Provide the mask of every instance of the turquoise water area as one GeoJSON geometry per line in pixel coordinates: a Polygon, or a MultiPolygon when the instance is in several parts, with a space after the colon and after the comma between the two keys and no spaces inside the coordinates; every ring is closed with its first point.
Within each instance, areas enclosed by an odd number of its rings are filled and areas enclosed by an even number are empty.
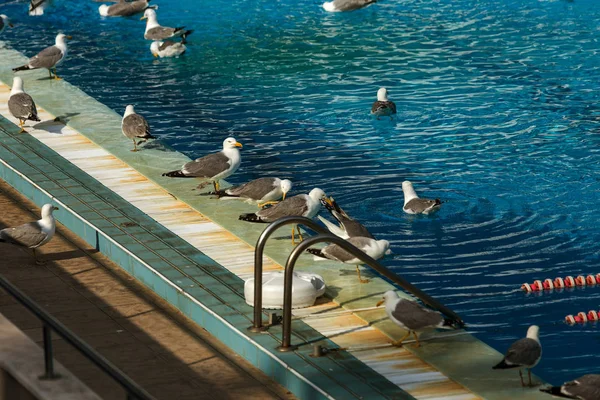
{"type": "Polygon", "coordinates": [[[216,0],[208,2],[156,0],[160,24],[194,29],[187,54],[179,59],[154,59],[143,36],[144,24],[138,17],[101,19],[96,1],[56,1],[42,18],[27,18],[24,3],[0,5],[0,12],[10,15],[18,27],[1,35],[9,45],[31,56],[51,42],[59,30],[74,36],[67,61],[58,69],[63,77],[121,114],[127,104],[135,104],[138,112],[146,116],[158,137],[193,158],[216,149],[229,134],[244,144],[242,168],[229,181],[237,184],[266,174],[294,179],[296,194],[317,186],[334,196],[349,213],[363,221],[376,236],[390,240],[394,254],[382,262],[460,313],[470,326],[470,331],[502,352],[532,324],[540,325],[544,355],[535,372],[555,384],[597,370],[597,358],[600,336],[596,325],[570,327],[562,322],[565,315],[599,308],[600,287],[528,296],[519,289],[524,281],[600,272],[600,229],[598,221],[600,141],[597,99],[600,79],[600,10],[595,0],[553,1],[511,0],[398,1],[384,0],[367,9],[349,13],[327,14],[316,0],[216,0]],[[446,202],[435,216],[415,217],[403,213],[402,180],[411,180],[422,197],[440,198],[446,202]],[[379,87],[386,87],[399,110],[395,120],[373,120],[368,113],[379,87]]]}

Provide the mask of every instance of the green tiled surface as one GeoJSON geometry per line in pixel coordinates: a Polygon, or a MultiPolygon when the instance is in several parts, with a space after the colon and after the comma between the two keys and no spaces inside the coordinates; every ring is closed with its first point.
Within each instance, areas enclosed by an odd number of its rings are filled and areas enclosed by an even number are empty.
{"type": "MultiPolygon", "coordinates": [[[[106,254],[125,269],[192,318],[194,314],[193,309],[197,306],[181,295],[181,290],[195,298],[238,330],[242,335],[246,335],[246,329],[251,323],[252,310],[243,299],[243,281],[138,210],[125,200],[114,194],[98,196],[92,193],[106,192],[101,184],[88,176],[65,159],[53,157],[54,165],[50,172],[41,157],[48,157],[54,153],[29,135],[19,135],[17,128],[0,116],[0,158],[21,173],[38,178],[41,187],[59,201],[76,209],[77,214],[94,225],[95,229],[85,225],[77,231],[72,222],[75,217],[66,209],[56,211],[56,218],[90,243],[96,245],[106,254]],[[149,270],[129,257],[123,250],[104,242],[99,244],[96,229],[106,234],[125,248],[138,256],[162,275],[177,285],[179,289],[169,288],[149,270]],[[122,224],[134,222],[128,215],[135,215],[137,224],[128,228],[122,224]]],[[[273,356],[282,360],[298,371],[302,371],[309,380],[319,383],[329,393],[342,398],[353,398],[355,393],[370,392],[373,399],[397,398],[404,399],[412,398],[387,380],[383,390],[370,385],[368,378],[379,382],[377,373],[367,367],[361,369],[362,383],[357,384],[357,376],[352,369],[333,364],[324,369],[319,367],[327,358],[308,363],[302,355],[294,353],[282,354],[273,350],[279,343],[280,330],[275,329],[265,335],[257,335],[261,339],[268,339],[268,345],[264,347],[273,351],[273,356]]],[[[235,343],[239,348],[234,349],[251,362],[258,363],[258,351],[255,347],[245,348],[239,341],[239,334],[204,315],[196,320],[227,344],[235,343]]],[[[315,398],[317,392],[312,392],[292,374],[271,358],[263,358],[263,363],[272,376],[277,377],[298,395],[305,393],[307,398],[315,398]]],[[[14,178],[10,180],[8,169],[0,168],[0,176],[16,186],[26,183],[14,178]]],[[[51,201],[42,194],[37,204],[51,201]]],[[[34,193],[30,184],[28,190],[21,190],[25,195],[34,193]]],[[[307,332],[313,330],[304,324],[300,323],[307,332]]]]}

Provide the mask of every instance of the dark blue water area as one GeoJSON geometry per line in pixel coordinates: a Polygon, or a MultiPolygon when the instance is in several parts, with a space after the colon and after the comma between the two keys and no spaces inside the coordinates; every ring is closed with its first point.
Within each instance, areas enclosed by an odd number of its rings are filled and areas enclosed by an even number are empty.
{"type": "Polygon", "coordinates": [[[74,36],[66,62],[58,69],[64,78],[121,114],[128,103],[147,118],[159,138],[193,158],[218,149],[226,136],[233,136],[244,144],[242,168],[228,180],[235,184],[266,175],[292,178],[296,194],[318,186],[335,197],[350,214],[363,221],[377,237],[389,240],[394,253],[382,262],[458,312],[469,323],[469,331],[502,352],[532,324],[540,325],[544,355],[535,372],[555,384],[598,369],[600,336],[597,325],[569,326],[562,322],[565,315],[600,308],[600,287],[534,295],[523,294],[519,285],[534,280],[600,272],[600,230],[596,208],[600,198],[600,110],[597,100],[600,78],[600,10],[596,0],[552,1],[512,0],[397,1],[385,0],[358,12],[327,14],[316,0],[154,1],[161,25],[193,28],[188,53],[178,59],[154,59],[143,36],[144,23],[137,18],[100,18],[95,1],[55,1],[42,18],[27,18],[24,3],[4,3],[0,11],[11,16],[17,27],[1,35],[8,45],[30,56],[52,42],[58,30],[74,36]],[[445,200],[440,212],[430,217],[411,216],[404,213],[401,181],[411,180],[420,196],[445,200]],[[395,120],[375,120],[368,114],[378,88],[384,86],[399,108],[395,120]]]}

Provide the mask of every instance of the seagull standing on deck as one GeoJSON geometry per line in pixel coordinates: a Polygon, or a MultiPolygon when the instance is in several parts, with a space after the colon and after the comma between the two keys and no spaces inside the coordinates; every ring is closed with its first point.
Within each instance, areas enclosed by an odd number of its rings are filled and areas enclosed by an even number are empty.
{"type": "Polygon", "coordinates": [[[377,2],[377,0],[335,0],[323,3],[323,7],[326,11],[331,12],[337,12],[352,11],[366,7],[377,2]]]}
{"type": "Polygon", "coordinates": [[[7,228],[0,230],[0,242],[5,242],[32,249],[36,264],[40,265],[44,263],[39,261],[36,256],[35,249],[49,242],[54,235],[56,226],[55,220],[52,214],[54,210],[59,209],[51,204],[46,204],[42,207],[41,214],[42,218],[36,222],[32,222],[15,227],[7,228]]]}
{"type": "Polygon", "coordinates": [[[207,178],[213,181],[214,191],[219,193],[219,180],[224,179],[230,176],[239,168],[241,161],[241,156],[238,147],[241,148],[243,145],[236,141],[232,136],[223,141],[223,151],[208,155],[189,162],[183,165],[181,169],[161,174],[164,176],[178,178],[192,178],[196,177],[203,178],[207,178]]]}
{"type": "Polygon", "coordinates": [[[377,93],[377,100],[372,104],[371,114],[376,115],[378,120],[380,116],[388,116],[393,119],[392,115],[396,113],[396,106],[394,102],[388,100],[388,96],[386,88],[380,88],[377,93]]]}
{"type": "Polygon", "coordinates": [[[26,120],[36,121],[40,121],[37,112],[36,106],[31,96],[24,92],[22,79],[18,77],[13,78],[13,83],[8,102],[9,111],[13,116],[19,120],[19,126],[21,129],[20,133],[26,132],[24,128],[24,124],[26,120]]]}
{"type": "Polygon", "coordinates": [[[572,399],[587,400],[596,400],[600,399],[600,374],[587,374],[569,382],[564,383],[562,386],[555,386],[553,387],[540,389],[540,391],[552,394],[554,396],[572,399]]]}
{"type": "Polygon", "coordinates": [[[428,328],[433,328],[452,329],[454,326],[454,321],[445,318],[437,312],[426,308],[413,301],[401,298],[398,295],[395,291],[388,291],[384,293],[383,299],[377,303],[377,307],[385,302],[385,310],[389,318],[396,324],[407,331],[406,335],[399,340],[392,342],[393,346],[401,346],[403,341],[410,336],[411,332],[413,334],[416,342],[416,347],[421,347],[417,336],[416,331],[428,328]]]}
{"type": "Polygon", "coordinates": [[[33,57],[29,59],[28,64],[13,69],[14,72],[25,70],[44,68],[48,69],[50,78],[60,79],[56,72],[56,66],[60,64],[63,61],[67,54],[67,46],[65,40],[73,38],[61,33],[56,36],[55,45],[48,47],[33,57]],[[54,70],[54,77],[52,74],[52,70],[54,70]]]}
{"type": "Polygon", "coordinates": [[[148,40],[152,40],[156,41],[163,40],[173,37],[180,36],[185,34],[186,36],[192,33],[192,30],[186,31],[184,27],[178,27],[174,28],[166,27],[162,27],[157,21],[157,16],[155,10],[151,9],[146,9],[142,18],[141,16],[141,20],[147,20],[144,38],[148,40]]]}
{"type": "Polygon", "coordinates": [[[428,214],[437,211],[441,206],[442,202],[438,199],[433,200],[429,199],[423,199],[418,197],[410,181],[404,181],[402,184],[402,188],[404,195],[404,205],[403,209],[406,213],[411,214],[428,214]]]}
{"type": "Polygon", "coordinates": [[[511,345],[502,361],[492,368],[495,369],[499,369],[518,368],[522,386],[525,386],[521,369],[528,368],[529,386],[532,386],[531,373],[531,368],[535,367],[541,359],[542,349],[539,339],[539,326],[533,325],[528,329],[526,338],[523,338],[516,341],[511,345]]]}
{"type": "MultiPolygon", "coordinates": [[[[297,216],[305,217],[311,219],[320,211],[321,205],[321,199],[327,198],[325,194],[320,188],[314,188],[308,195],[304,194],[298,195],[288,198],[281,202],[271,207],[263,209],[255,213],[243,214],[239,216],[239,220],[257,223],[270,223],[284,217],[297,216]]],[[[292,244],[295,244],[295,232],[297,228],[294,224],[292,227],[292,244]]],[[[300,240],[303,240],[300,230],[298,229],[300,240]]]]}
{"type": "Polygon", "coordinates": [[[135,113],[133,105],[128,105],[122,119],[122,131],[125,136],[133,141],[134,147],[131,151],[135,152],[138,151],[137,146],[138,145],[150,139],[154,139],[150,132],[150,128],[148,123],[144,117],[135,113]],[[136,143],[136,139],[143,139],[136,143]]]}
{"type": "Polygon", "coordinates": [[[243,198],[260,202],[259,203],[259,207],[269,204],[276,204],[280,199],[285,200],[286,194],[292,189],[292,182],[286,179],[282,180],[278,178],[262,177],[251,181],[241,185],[218,191],[219,192],[213,193],[221,197],[243,198]]]}
{"type": "Polygon", "coordinates": [[[4,14],[0,14],[0,33],[2,33],[6,27],[7,26],[12,28],[13,26],[13,25],[9,18],[4,14]]]}
{"type": "MultiPolygon", "coordinates": [[[[328,259],[342,262],[347,264],[356,265],[359,281],[362,283],[366,283],[370,281],[367,279],[362,279],[359,267],[360,265],[365,263],[336,244],[331,244],[321,249],[314,249],[310,248],[306,251],[312,254],[318,259],[328,259]]],[[[376,240],[372,238],[364,237],[350,237],[347,241],[375,260],[382,258],[385,255],[392,253],[389,249],[390,243],[386,240],[376,240]]]]}

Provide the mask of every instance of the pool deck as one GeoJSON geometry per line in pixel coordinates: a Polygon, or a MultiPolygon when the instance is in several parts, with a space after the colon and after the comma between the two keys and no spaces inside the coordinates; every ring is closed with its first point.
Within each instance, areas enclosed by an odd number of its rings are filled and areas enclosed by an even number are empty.
{"type": "MultiPolygon", "coordinates": [[[[274,326],[265,333],[250,333],[246,329],[252,322],[252,309],[243,300],[243,281],[253,274],[253,245],[266,225],[250,224],[236,220],[239,214],[256,210],[255,206],[239,201],[218,201],[194,192],[195,180],[162,178],[163,172],[179,168],[188,158],[157,141],[146,145],[137,153],[130,152],[131,142],[120,133],[121,116],[66,82],[49,80],[45,70],[20,73],[27,92],[35,99],[41,120],[25,134],[19,134],[16,122],[8,113],[7,102],[13,75],[11,68],[27,60],[21,53],[3,48],[0,44],[0,177],[39,205],[52,200],[62,209],[57,212],[58,220],[246,359],[284,385],[300,398],[439,399],[548,399],[535,388],[521,388],[517,371],[492,371],[492,367],[503,355],[464,331],[441,333],[426,337],[422,347],[416,349],[410,344],[401,348],[392,347],[389,342],[405,333],[387,319],[383,309],[374,308],[382,293],[394,287],[375,275],[369,284],[359,284],[353,267],[333,262],[313,263],[310,256],[300,258],[296,269],[323,275],[329,288],[326,295],[316,306],[294,311],[292,343],[300,345],[296,352],[280,353],[275,350],[281,339],[281,326],[274,326]],[[328,348],[346,348],[321,358],[309,357],[314,342],[321,342],[328,348]],[[52,121],[58,116],[68,125],[52,121]]],[[[288,228],[282,238],[273,238],[266,246],[265,271],[280,270],[291,250],[288,228]]]]}

